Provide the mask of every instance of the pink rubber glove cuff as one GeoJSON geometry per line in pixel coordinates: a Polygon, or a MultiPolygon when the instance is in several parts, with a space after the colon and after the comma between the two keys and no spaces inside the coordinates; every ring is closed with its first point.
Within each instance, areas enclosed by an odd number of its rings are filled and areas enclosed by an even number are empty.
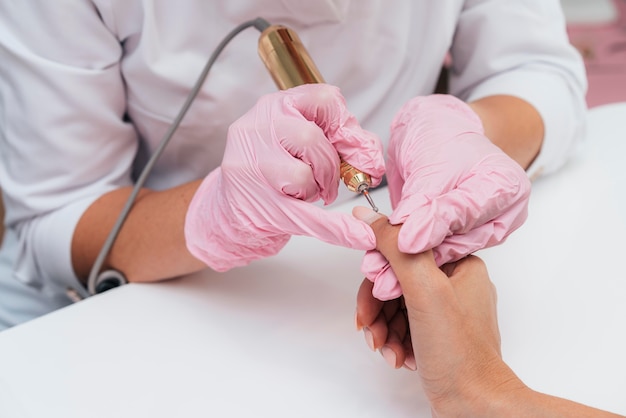
{"type": "Polygon", "coordinates": [[[286,234],[277,234],[265,235],[257,234],[254,230],[244,228],[246,221],[234,222],[232,217],[237,215],[232,213],[228,214],[223,213],[222,208],[226,207],[221,195],[214,192],[220,188],[221,176],[221,169],[217,168],[204,179],[192,200],[188,209],[184,229],[187,247],[190,253],[214,270],[222,272],[232,268],[249,264],[251,261],[276,254],[289,240],[290,236],[286,234]]]}

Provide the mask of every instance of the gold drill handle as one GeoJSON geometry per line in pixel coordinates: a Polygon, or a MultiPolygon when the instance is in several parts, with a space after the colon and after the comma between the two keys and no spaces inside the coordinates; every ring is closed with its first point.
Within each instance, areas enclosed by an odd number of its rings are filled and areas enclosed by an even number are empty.
{"type": "MultiPolygon", "coordinates": [[[[278,88],[282,90],[304,84],[326,83],[298,36],[292,29],[279,25],[272,25],[262,32],[259,39],[259,54],[278,88]]],[[[342,159],[340,169],[340,176],[349,190],[360,193],[368,190],[371,184],[371,176],[358,170],[342,159]]]]}

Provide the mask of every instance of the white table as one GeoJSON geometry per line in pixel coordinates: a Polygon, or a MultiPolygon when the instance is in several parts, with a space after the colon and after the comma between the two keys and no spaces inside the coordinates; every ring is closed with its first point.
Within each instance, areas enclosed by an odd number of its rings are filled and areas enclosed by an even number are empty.
{"type": "MultiPolygon", "coordinates": [[[[359,252],[327,245],[308,238],[295,237],[280,255],[224,274],[206,272],[164,283],[125,286],[0,333],[0,416],[13,418],[184,417],[430,417],[430,411],[417,383],[417,375],[404,369],[392,371],[378,354],[369,351],[353,324],[356,288],[361,281],[359,252]]],[[[499,310],[505,359],[532,388],[626,414],[626,271],[622,265],[625,251],[626,221],[626,103],[594,109],[590,115],[589,139],[581,152],[560,173],[535,182],[528,222],[501,246],[480,252],[499,291],[499,310]]],[[[389,211],[385,190],[376,191],[374,197],[384,211],[389,211]]],[[[336,208],[348,212],[356,201],[336,208]]]]}

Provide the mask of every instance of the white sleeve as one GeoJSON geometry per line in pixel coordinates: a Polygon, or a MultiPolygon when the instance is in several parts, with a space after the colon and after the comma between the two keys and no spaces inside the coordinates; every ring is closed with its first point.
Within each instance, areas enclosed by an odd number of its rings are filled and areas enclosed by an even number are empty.
{"type": "Polygon", "coordinates": [[[75,226],[86,208],[103,193],[131,183],[131,168],[138,144],[136,132],[125,119],[125,88],[120,72],[122,45],[103,20],[104,16],[91,1],[73,0],[63,2],[63,7],[53,0],[0,1],[0,183],[4,191],[8,227],[17,230],[19,242],[14,273],[17,278],[36,287],[54,285],[61,286],[74,285],[76,280],[71,261],[71,242],[75,226]]]}
{"type": "Polygon", "coordinates": [[[510,95],[518,97],[532,104],[543,118],[545,133],[541,151],[527,172],[531,178],[554,171],[563,165],[584,134],[586,113],[585,96],[587,85],[584,63],[578,52],[571,45],[567,36],[564,17],[559,0],[467,0],[461,13],[451,52],[452,64],[450,83],[450,92],[466,101],[471,101],[492,95],[510,95]]]}

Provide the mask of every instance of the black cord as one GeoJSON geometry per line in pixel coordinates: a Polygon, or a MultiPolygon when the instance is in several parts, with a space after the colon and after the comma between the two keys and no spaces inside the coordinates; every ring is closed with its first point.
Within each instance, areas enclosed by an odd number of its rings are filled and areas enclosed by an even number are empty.
{"type": "Polygon", "coordinates": [[[237,35],[244,30],[250,27],[254,27],[261,32],[270,26],[269,22],[261,18],[256,19],[242,23],[233,29],[218,45],[210,57],[198,78],[195,84],[178,114],[147,163],[136,182],[134,187],[114,225],[100,251],[90,271],[87,282],[87,289],[90,295],[97,293],[96,289],[99,275],[103,264],[121,229],[138,195],[154,166],[180,124],[183,118],[199,92],[209,72],[217,58],[230,41],[237,35]]]}

